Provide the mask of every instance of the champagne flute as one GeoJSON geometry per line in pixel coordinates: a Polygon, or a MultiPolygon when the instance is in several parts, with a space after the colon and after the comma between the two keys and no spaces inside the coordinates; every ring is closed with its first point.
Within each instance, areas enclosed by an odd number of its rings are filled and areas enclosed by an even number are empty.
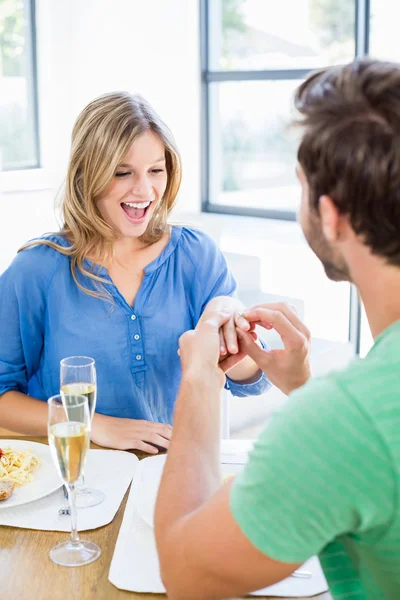
{"type": "Polygon", "coordinates": [[[80,540],[77,530],[77,515],[75,485],[82,473],[90,441],[90,427],[91,423],[87,397],[83,396],[70,394],[52,396],[48,401],[48,438],[52,457],[60,477],[68,491],[68,498],[71,514],[71,539],[63,542],[50,549],[50,559],[58,565],[67,566],[81,566],[95,561],[101,554],[100,548],[92,542],[80,540]]]}
{"type": "MultiPolygon", "coordinates": [[[[82,395],[87,397],[91,422],[95,411],[97,394],[96,371],[94,359],[86,356],[73,356],[61,360],[60,365],[60,392],[63,397],[65,394],[76,395],[82,395]]],[[[87,487],[84,481],[84,476],[82,472],[82,478],[76,487],[76,506],[79,508],[86,508],[102,503],[105,497],[104,493],[96,489],[87,487]]]]}

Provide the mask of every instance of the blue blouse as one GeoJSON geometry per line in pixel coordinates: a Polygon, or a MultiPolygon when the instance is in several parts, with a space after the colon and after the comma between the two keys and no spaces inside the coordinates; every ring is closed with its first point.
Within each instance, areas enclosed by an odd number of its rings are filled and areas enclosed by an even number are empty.
{"type": "MultiPolygon", "coordinates": [[[[113,305],[103,299],[92,297],[79,289],[72,277],[69,258],[49,247],[40,245],[19,253],[10,266],[0,277],[0,395],[10,390],[16,390],[45,401],[59,391],[59,376],[60,360],[67,356],[84,355],[93,357],[96,361],[98,390],[96,412],[112,416],[172,423],[174,406],[181,378],[180,360],[177,353],[179,336],[196,325],[207,303],[215,296],[235,294],[236,286],[222,253],[210,237],[198,230],[173,226],[169,243],[159,257],[146,267],[144,277],[132,308],[114,285],[105,268],[100,269],[100,275],[110,282],[106,285],[114,301],[113,305]]],[[[243,385],[227,380],[227,386],[236,397],[264,393],[270,385],[263,375],[257,382],[243,385]]],[[[69,243],[62,235],[53,235],[46,238],[68,247],[69,243]]],[[[84,286],[94,289],[93,282],[79,273],[80,280],[84,286]]]]}

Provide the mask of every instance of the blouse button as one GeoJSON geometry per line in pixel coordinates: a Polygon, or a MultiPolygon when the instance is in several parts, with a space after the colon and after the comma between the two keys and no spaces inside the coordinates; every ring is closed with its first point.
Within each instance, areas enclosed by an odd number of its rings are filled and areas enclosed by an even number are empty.
{"type": "Polygon", "coordinates": [[[131,315],[131,320],[134,320],[132,321],[136,320],[136,315],[134,314],[131,315]]]}
{"type": "Polygon", "coordinates": [[[135,340],[139,340],[140,338],[141,337],[137,334],[135,334],[134,337],[135,340]]]}
{"type": "Polygon", "coordinates": [[[136,355],[136,360],[139,361],[142,359],[141,355],[136,355]]]}

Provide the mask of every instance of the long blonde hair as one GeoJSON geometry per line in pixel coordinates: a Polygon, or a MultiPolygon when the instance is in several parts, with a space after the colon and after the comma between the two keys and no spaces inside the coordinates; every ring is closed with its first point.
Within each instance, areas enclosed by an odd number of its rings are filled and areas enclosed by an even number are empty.
{"type": "Polygon", "coordinates": [[[94,266],[103,264],[111,257],[116,234],[100,215],[96,205],[96,200],[110,185],[117,169],[134,141],[146,131],[151,131],[159,137],[165,148],[167,184],[163,197],[153,214],[146,231],[141,238],[146,245],[150,245],[158,241],[168,229],[167,219],[175,203],[181,181],[181,159],[172,134],[149,104],[140,96],[121,91],[102,95],[89,103],[76,120],[73,130],[71,152],[61,207],[63,219],[61,234],[72,244],[67,247],[45,239],[35,240],[22,247],[20,251],[39,244],[48,246],[71,258],[71,270],[73,278],[80,289],[93,296],[109,297],[103,285],[106,281],[95,272],[95,266],[91,270],[84,267],[83,260],[90,256],[94,266]],[[77,270],[94,281],[96,290],[94,291],[82,285],[79,280],[77,270]]]}

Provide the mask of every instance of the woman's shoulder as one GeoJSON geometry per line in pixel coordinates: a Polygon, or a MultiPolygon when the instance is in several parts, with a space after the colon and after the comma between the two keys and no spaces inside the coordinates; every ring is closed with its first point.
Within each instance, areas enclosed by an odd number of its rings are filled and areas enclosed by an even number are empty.
{"type": "Polygon", "coordinates": [[[41,277],[46,279],[51,278],[58,267],[64,261],[68,261],[68,257],[58,249],[70,246],[68,242],[62,234],[49,234],[41,237],[30,240],[22,246],[9,267],[8,271],[16,277],[20,275],[24,277],[27,276],[41,277]]]}
{"type": "Polygon", "coordinates": [[[181,232],[180,241],[180,245],[189,256],[196,259],[207,257],[209,258],[212,255],[220,254],[220,251],[216,243],[213,238],[203,231],[193,226],[180,226],[181,232]]]}

